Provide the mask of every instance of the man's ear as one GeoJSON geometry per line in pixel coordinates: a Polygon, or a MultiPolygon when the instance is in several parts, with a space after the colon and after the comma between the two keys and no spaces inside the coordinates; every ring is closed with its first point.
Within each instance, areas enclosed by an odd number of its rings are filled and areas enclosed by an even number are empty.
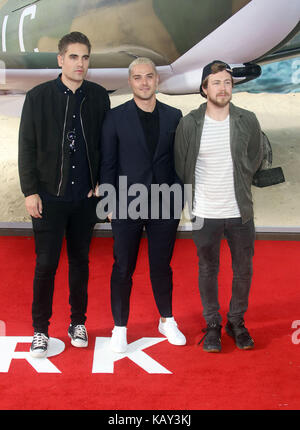
{"type": "Polygon", "coordinates": [[[58,66],[61,67],[62,67],[63,63],[64,56],[60,54],[57,55],[58,66]]]}
{"type": "Polygon", "coordinates": [[[131,77],[129,74],[128,80],[128,84],[130,88],[132,88],[131,83],[131,77]]]}

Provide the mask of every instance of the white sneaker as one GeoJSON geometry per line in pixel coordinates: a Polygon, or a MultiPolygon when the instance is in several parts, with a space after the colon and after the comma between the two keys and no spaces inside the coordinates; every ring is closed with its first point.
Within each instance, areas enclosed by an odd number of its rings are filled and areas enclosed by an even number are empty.
{"type": "Polygon", "coordinates": [[[112,331],[112,336],[110,342],[110,347],[112,351],[119,353],[123,353],[126,351],[128,346],[127,341],[127,327],[125,326],[115,326],[113,330],[112,331]]]}
{"type": "Polygon", "coordinates": [[[159,332],[167,337],[169,343],[173,344],[174,345],[185,345],[186,343],[186,339],[182,332],[178,329],[177,324],[173,316],[169,318],[166,318],[166,322],[162,322],[160,318],[158,329],[160,331],[159,332]]]}

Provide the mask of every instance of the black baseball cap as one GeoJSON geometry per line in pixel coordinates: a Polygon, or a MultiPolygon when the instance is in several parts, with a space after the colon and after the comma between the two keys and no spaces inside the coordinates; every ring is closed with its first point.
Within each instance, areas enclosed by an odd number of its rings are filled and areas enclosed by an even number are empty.
{"type": "Polygon", "coordinates": [[[212,66],[215,64],[220,64],[225,66],[225,70],[230,73],[232,74],[233,72],[232,68],[226,63],[222,61],[218,60],[215,60],[210,63],[206,65],[203,69],[201,82],[200,87],[200,94],[204,97],[206,98],[206,96],[202,89],[202,84],[203,82],[206,78],[208,76],[212,73],[212,66]]]}

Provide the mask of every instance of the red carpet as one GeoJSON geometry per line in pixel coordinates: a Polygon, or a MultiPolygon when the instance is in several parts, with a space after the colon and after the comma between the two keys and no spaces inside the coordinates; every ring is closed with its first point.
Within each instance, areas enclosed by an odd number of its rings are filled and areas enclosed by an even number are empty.
{"type": "MultiPolygon", "coordinates": [[[[77,349],[71,346],[67,334],[69,316],[66,251],[64,247],[57,276],[50,336],[63,342],[66,346],[63,352],[48,359],[44,368],[28,361],[28,351],[32,334],[31,317],[32,281],[34,266],[34,239],[26,237],[0,237],[0,335],[0,375],[1,409],[26,410],[54,409],[107,410],[284,410],[299,409],[300,403],[300,301],[299,278],[300,242],[270,241],[257,241],[254,263],[254,277],[246,323],[256,343],[255,350],[241,352],[224,332],[222,339],[222,354],[206,354],[198,344],[204,323],[197,283],[197,260],[193,240],[181,239],[177,241],[172,264],[174,273],[174,315],[188,341],[186,347],[175,347],[163,340],[157,330],[158,316],[149,281],[146,243],[143,239],[134,280],[128,336],[128,341],[134,343],[128,356],[118,360],[108,355],[105,345],[111,333],[112,323],[110,304],[109,281],[112,263],[112,238],[93,238],[90,258],[91,266],[87,328],[89,333],[89,348],[77,349]]],[[[231,286],[230,255],[226,242],[222,242],[220,281],[220,302],[225,326],[231,286]]]]}

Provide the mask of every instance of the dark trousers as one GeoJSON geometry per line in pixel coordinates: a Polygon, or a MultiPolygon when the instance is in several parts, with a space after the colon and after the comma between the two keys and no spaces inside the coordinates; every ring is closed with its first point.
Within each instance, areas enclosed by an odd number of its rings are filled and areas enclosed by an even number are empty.
{"type": "Polygon", "coordinates": [[[63,239],[65,234],[69,266],[69,301],[71,308],[71,323],[76,324],[84,324],[86,319],[87,301],[87,290],[89,274],[89,249],[93,231],[96,221],[96,199],[92,197],[76,202],[44,201],[42,219],[32,218],[33,229],[35,239],[36,263],[33,286],[33,295],[32,314],[34,331],[48,333],[49,320],[52,314],[52,307],[55,276],[59,261],[63,239]]]}
{"type": "Polygon", "coordinates": [[[252,262],[254,253],[255,229],[253,219],[243,224],[241,218],[231,218],[229,219],[204,219],[204,224],[202,228],[197,230],[193,230],[193,239],[197,248],[197,254],[199,258],[199,288],[203,309],[203,315],[207,323],[214,322],[221,323],[221,317],[219,312],[218,287],[218,279],[220,247],[221,240],[224,235],[227,240],[231,253],[232,261],[233,278],[232,285],[232,293],[229,310],[227,316],[229,321],[236,323],[244,318],[244,314],[248,307],[248,298],[250,289],[253,270],[252,262]]]}
{"type": "MultiPolygon", "coordinates": [[[[166,220],[162,219],[154,220],[135,220],[127,219],[125,220],[112,220],[112,228],[114,240],[114,262],[111,277],[111,304],[114,321],[116,326],[126,326],[128,321],[132,283],[132,278],[136,265],[139,248],[144,226],[147,234],[148,244],[148,251],[150,271],[150,278],[155,301],[161,317],[172,317],[172,292],[173,288],[171,262],[179,219],[174,219],[166,220]]],[[[145,314],[147,310],[145,307],[145,314]]]]}

